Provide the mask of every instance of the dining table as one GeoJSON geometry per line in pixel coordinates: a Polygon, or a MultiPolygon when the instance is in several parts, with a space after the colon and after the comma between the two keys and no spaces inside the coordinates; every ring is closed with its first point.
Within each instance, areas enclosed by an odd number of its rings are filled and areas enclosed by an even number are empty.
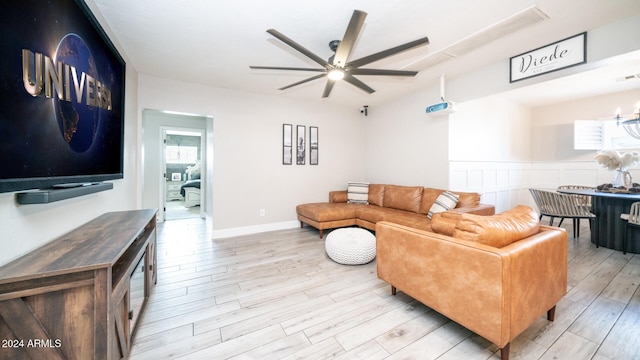
{"type": "MultiPolygon", "coordinates": [[[[599,246],[621,251],[623,250],[623,241],[627,227],[627,221],[621,218],[621,214],[628,214],[632,203],[640,201],[640,193],[632,193],[624,191],[605,191],[594,189],[557,189],[560,193],[591,196],[592,202],[592,212],[596,215],[594,223],[594,228],[591,229],[591,242],[599,246]]],[[[626,251],[632,253],[640,253],[640,228],[633,227],[629,227],[626,251]]]]}

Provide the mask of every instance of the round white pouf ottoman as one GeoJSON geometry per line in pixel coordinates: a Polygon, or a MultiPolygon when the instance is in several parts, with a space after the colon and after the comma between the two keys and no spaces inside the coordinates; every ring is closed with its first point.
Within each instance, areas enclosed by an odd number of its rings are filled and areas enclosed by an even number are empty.
{"type": "Polygon", "coordinates": [[[376,257],[376,240],[374,235],[367,230],[359,228],[342,228],[331,231],[325,241],[325,247],[327,255],[333,260],[338,263],[348,265],[356,265],[369,263],[376,257]]]}

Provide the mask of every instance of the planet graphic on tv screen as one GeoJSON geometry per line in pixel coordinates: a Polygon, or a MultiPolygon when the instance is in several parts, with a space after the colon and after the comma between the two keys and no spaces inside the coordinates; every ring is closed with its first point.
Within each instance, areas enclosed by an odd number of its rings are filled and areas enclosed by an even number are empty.
{"type": "Polygon", "coordinates": [[[62,63],[76,68],[77,87],[72,74],[69,83],[71,95],[71,101],[61,100],[54,95],[54,109],[61,134],[72,150],[79,153],[87,151],[95,140],[100,118],[99,107],[87,105],[87,84],[86,79],[82,77],[83,72],[98,80],[98,75],[94,59],[84,40],[76,34],[70,33],[62,38],[57,47],[55,60],[56,64],[62,63]],[[82,90],[78,97],[77,90],[82,85],[82,90]],[[83,101],[76,101],[80,95],[83,101]]]}

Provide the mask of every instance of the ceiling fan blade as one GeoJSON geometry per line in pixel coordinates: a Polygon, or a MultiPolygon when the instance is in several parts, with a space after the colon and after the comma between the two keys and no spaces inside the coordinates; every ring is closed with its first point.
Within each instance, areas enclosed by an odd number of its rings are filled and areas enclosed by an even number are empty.
{"type": "Polygon", "coordinates": [[[327,98],[330,94],[332,90],[335,83],[335,81],[333,80],[328,79],[323,92],[322,98],[327,98]]]}
{"type": "Polygon", "coordinates": [[[356,78],[351,75],[347,73],[343,79],[343,80],[348,82],[353,85],[370,94],[374,92],[375,92],[375,90],[371,88],[356,78]]]}
{"type": "Polygon", "coordinates": [[[323,77],[327,75],[325,74],[321,74],[314,76],[298,82],[294,83],[278,89],[279,90],[284,90],[301,84],[315,80],[323,77]]]}
{"type": "Polygon", "coordinates": [[[284,70],[303,71],[322,72],[326,72],[326,69],[310,68],[306,68],[286,67],[282,67],[262,66],[250,66],[250,69],[256,69],[277,70],[284,70]]]}
{"type": "Polygon", "coordinates": [[[416,47],[428,44],[429,43],[428,36],[420,39],[401,45],[367,56],[347,63],[347,67],[356,68],[382,59],[416,47]]]}
{"type": "Polygon", "coordinates": [[[326,68],[331,66],[326,60],[321,58],[304,47],[274,29],[268,29],[267,32],[286,44],[293,48],[317,63],[325,67],[326,68]]]}
{"type": "Polygon", "coordinates": [[[418,71],[391,70],[379,69],[366,69],[359,68],[350,70],[350,73],[354,75],[371,75],[394,76],[406,76],[411,77],[417,75],[418,71]]]}
{"type": "Polygon", "coordinates": [[[338,46],[333,61],[333,65],[337,65],[344,67],[350,56],[363,26],[367,13],[359,10],[354,10],[353,14],[342,40],[338,46]]]}

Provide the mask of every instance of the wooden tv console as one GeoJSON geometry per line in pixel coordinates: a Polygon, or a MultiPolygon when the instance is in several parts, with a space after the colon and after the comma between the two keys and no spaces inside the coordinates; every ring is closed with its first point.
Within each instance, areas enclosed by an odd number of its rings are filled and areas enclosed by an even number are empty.
{"type": "Polygon", "coordinates": [[[120,359],[128,356],[137,321],[153,286],[157,282],[156,251],[156,209],[106,213],[33,251],[1,267],[0,274],[0,359],[120,359]]]}

